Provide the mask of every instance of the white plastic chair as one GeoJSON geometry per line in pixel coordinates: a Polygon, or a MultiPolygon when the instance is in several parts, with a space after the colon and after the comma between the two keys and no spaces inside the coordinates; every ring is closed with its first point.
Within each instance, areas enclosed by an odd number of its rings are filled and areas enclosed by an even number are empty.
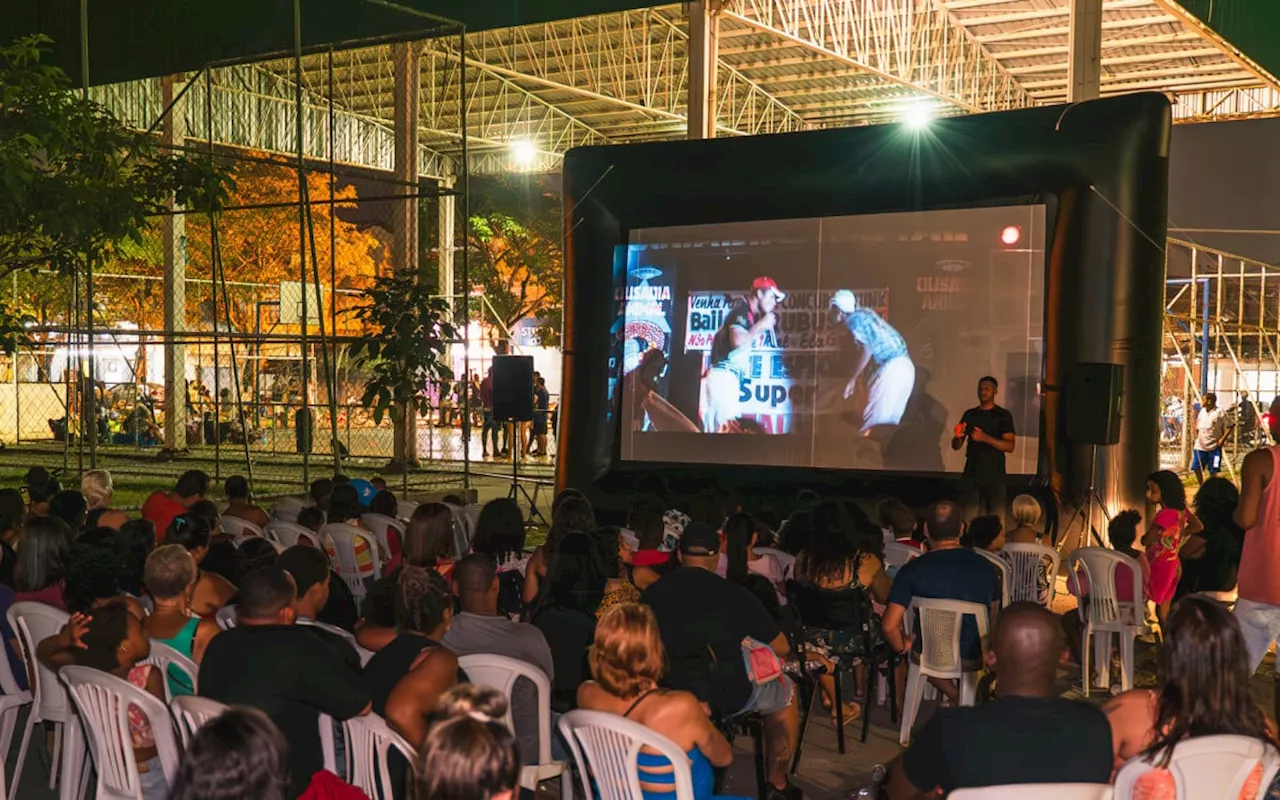
{"type": "MultiPolygon", "coordinates": [[[[74,711],[65,689],[55,674],[38,662],[35,656],[36,646],[45,639],[57,635],[70,618],[68,613],[42,603],[34,602],[19,602],[12,605],[7,613],[7,619],[19,642],[22,660],[27,664],[33,706],[28,716],[8,797],[15,798],[19,786],[33,729],[37,722],[51,722],[54,727],[54,751],[51,757],[49,786],[52,790],[56,786],[60,769],[60,758],[68,757],[63,748],[67,722],[75,720],[74,711]]],[[[83,752],[71,753],[73,759],[83,759],[83,752]]]]}
{"type": "Polygon", "coordinates": [[[1094,646],[1095,668],[1099,686],[1109,688],[1111,679],[1111,635],[1118,637],[1121,654],[1121,685],[1123,690],[1130,690],[1133,684],[1135,639],[1148,631],[1144,619],[1145,601],[1143,597],[1141,570],[1136,560],[1108,548],[1084,547],[1074,551],[1068,558],[1068,580],[1075,594],[1081,598],[1077,609],[1083,627],[1081,661],[1085,675],[1082,681],[1083,694],[1088,698],[1092,681],[1088,678],[1087,669],[1091,638],[1094,646]],[[1121,601],[1117,595],[1115,577],[1119,567],[1133,571],[1134,601],[1121,601]],[[1088,590],[1082,596],[1079,575],[1080,571],[1084,572],[1088,590]]]}
{"type": "Polygon", "coordinates": [[[972,706],[975,702],[977,679],[981,668],[966,670],[959,650],[964,616],[975,616],[980,639],[984,645],[988,634],[988,608],[981,604],[963,601],[914,597],[903,619],[908,635],[912,633],[916,612],[920,617],[920,634],[921,650],[919,659],[910,658],[899,741],[906,747],[927,683],[926,676],[958,680],[960,689],[960,706],[972,706]]]}
{"type": "MultiPolygon", "coordinates": [[[[1258,764],[1262,764],[1263,778],[1258,797],[1265,797],[1268,787],[1267,775],[1273,776],[1280,754],[1275,749],[1252,737],[1233,735],[1214,735],[1186,739],[1175,746],[1168,768],[1174,780],[1177,800],[1236,800],[1250,774],[1258,764]]],[[[1116,773],[1114,800],[1131,800],[1136,780],[1156,766],[1139,755],[1123,764],[1116,773]]]]}
{"type": "Polygon", "coordinates": [[[1060,555],[1055,548],[1033,543],[1007,543],[1001,551],[1001,557],[1010,564],[1013,577],[1013,585],[1009,595],[1012,602],[1030,601],[1040,603],[1040,592],[1039,577],[1043,570],[1048,580],[1046,607],[1051,609],[1056,591],[1056,579],[1060,564],[1060,555]]]}
{"type": "Polygon", "coordinates": [[[955,790],[948,795],[949,800],[1025,800],[1030,797],[1036,800],[1111,800],[1113,793],[1112,786],[1104,784],[1066,783],[1055,784],[1033,784],[1007,785],[955,790]]]}
{"type": "Polygon", "coordinates": [[[397,519],[380,514],[369,512],[361,515],[361,520],[370,528],[382,549],[389,557],[392,552],[387,529],[394,528],[402,545],[404,540],[405,524],[397,519]]]}
{"type": "Polygon", "coordinates": [[[346,747],[346,780],[374,800],[392,800],[393,790],[388,754],[393,748],[399,751],[409,763],[416,763],[417,752],[376,713],[361,715],[342,722],[346,747]]]}
{"type": "Polygon", "coordinates": [[[287,522],[296,523],[299,512],[311,504],[311,503],[300,498],[294,497],[281,497],[276,502],[273,508],[271,515],[273,519],[287,522]]]}
{"type": "Polygon", "coordinates": [[[322,542],[315,532],[295,522],[279,520],[274,520],[268,524],[265,530],[267,538],[273,539],[287,548],[301,543],[307,544],[322,550],[322,542]]]}
{"type": "MultiPolygon", "coordinates": [[[[0,755],[7,756],[16,729],[18,712],[21,707],[32,702],[32,693],[19,687],[6,654],[0,654],[0,691],[4,691],[0,698],[0,755]]],[[[6,785],[4,758],[0,756],[0,795],[6,785]]],[[[0,647],[8,648],[8,642],[0,643],[0,647]]]]}
{"type": "Polygon", "coordinates": [[[399,500],[397,506],[397,515],[399,519],[406,522],[411,518],[419,503],[407,500],[399,500]]]}
{"type": "Polygon", "coordinates": [[[538,753],[536,763],[521,767],[521,786],[534,791],[542,780],[561,776],[561,795],[564,800],[572,800],[572,779],[568,774],[564,762],[554,761],[551,756],[551,682],[547,675],[535,666],[519,660],[494,654],[477,654],[462,655],[458,658],[459,666],[475,685],[488,686],[501,691],[508,699],[508,709],[505,719],[506,725],[514,731],[512,711],[512,695],[517,679],[526,678],[535,686],[538,709],[538,753]]]}
{"type": "Polygon", "coordinates": [[[1001,601],[1001,607],[1007,607],[1011,602],[1011,589],[1012,577],[1010,564],[999,556],[984,549],[976,547],[972,551],[988,560],[999,573],[1000,577],[1002,594],[1001,601]]]}
{"type": "Polygon", "coordinates": [[[359,645],[354,635],[338,627],[314,620],[298,618],[295,623],[299,625],[309,625],[326,631],[342,638],[350,643],[359,657],[362,666],[366,666],[375,653],[366,649],[359,645]]]}
{"type": "Polygon", "coordinates": [[[238,606],[223,606],[215,612],[215,621],[222,630],[228,630],[237,626],[238,622],[238,606]]]}
{"type": "Polygon", "coordinates": [[[184,675],[187,681],[191,685],[193,693],[197,691],[198,685],[198,667],[192,659],[174,648],[160,641],[152,640],[150,656],[141,663],[151,664],[160,669],[164,678],[163,682],[167,702],[172,702],[169,680],[169,671],[171,667],[184,675]]]}
{"type": "Polygon", "coordinates": [[[264,530],[257,525],[241,518],[232,516],[225,516],[221,518],[221,527],[224,532],[234,537],[251,536],[265,537],[264,530]]]}
{"type": "Polygon", "coordinates": [[[94,761],[97,783],[95,797],[100,799],[137,800],[141,795],[140,783],[129,730],[128,711],[130,705],[137,706],[151,722],[162,770],[169,785],[173,785],[181,755],[166,706],[152,695],[113,675],[88,667],[66,666],[59,673],[77,707],[94,761]]]}
{"type": "Polygon", "coordinates": [[[884,545],[885,563],[886,568],[899,569],[913,559],[922,555],[922,551],[912,546],[897,542],[892,542],[884,545]]]}
{"type": "Polygon", "coordinates": [[[170,701],[170,712],[177,727],[183,748],[187,747],[195,733],[208,721],[219,716],[227,710],[228,706],[213,700],[193,695],[179,696],[170,701]]]}
{"type": "Polygon", "coordinates": [[[371,532],[345,523],[330,523],[323,526],[319,532],[322,541],[332,544],[337,563],[333,565],[335,569],[351,591],[358,608],[366,595],[365,579],[375,580],[382,576],[376,539],[371,532]],[[371,572],[361,573],[357,563],[355,552],[355,544],[358,538],[364,538],[371,557],[371,572]]]}
{"type": "Polygon", "coordinates": [[[637,759],[642,748],[657,752],[671,762],[675,800],[693,800],[694,794],[688,757],[670,740],[636,722],[619,715],[596,711],[574,710],[562,715],[558,726],[578,765],[585,797],[593,797],[593,786],[602,800],[643,800],[637,759]]]}

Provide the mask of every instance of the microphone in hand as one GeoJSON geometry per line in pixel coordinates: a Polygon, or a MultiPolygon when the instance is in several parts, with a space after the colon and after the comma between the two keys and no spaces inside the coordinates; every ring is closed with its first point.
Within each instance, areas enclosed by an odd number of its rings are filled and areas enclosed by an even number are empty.
{"type": "Polygon", "coordinates": [[[954,438],[960,439],[965,438],[967,432],[966,429],[966,424],[963,422],[959,422],[954,429],[954,438]]]}

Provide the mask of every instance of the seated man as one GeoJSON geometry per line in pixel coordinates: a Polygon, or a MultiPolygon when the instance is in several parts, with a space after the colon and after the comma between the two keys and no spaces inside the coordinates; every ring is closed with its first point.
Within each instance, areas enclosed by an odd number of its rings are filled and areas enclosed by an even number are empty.
{"type": "Polygon", "coordinates": [[[370,712],[370,695],[360,672],[323,643],[312,628],[294,626],[296,590],[292,577],[282,568],[275,566],[252,571],[242,579],[239,597],[239,624],[211,640],[199,669],[199,695],[222,703],[253,706],[268,714],[290,743],[291,798],[300,795],[310,783],[313,775],[324,768],[318,718],[322,712],[339,721],[370,712]]]}
{"type": "Polygon", "coordinates": [[[1004,610],[996,622],[984,662],[999,678],[999,697],[973,707],[941,708],[925,725],[910,747],[891,768],[887,790],[891,800],[901,800],[939,791],[945,795],[957,789],[1028,783],[1110,783],[1112,768],[1112,736],[1106,715],[1095,705],[1055,696],[1054,679],[1065,641],[1056,616],[1038,604],[1019,601],[1004,610]]]}
{"type": "Polygon", "coordinates": [[[227,509],[221,513],[223,517],[235,517],[249,522],[261,528],[265,528],[270,521],[268,513],[253,502],[247,481],[243,476],[235,475],[228,478],[224,484],[224,490],[228,503],[227,509]]]}
{"type": "MultiPolygon", "coordinates": [[[[504,656],[532,665],[546,674],[549,681],[553,681],[555,676],[551,650],[541,630],[530,624],[514,622],[498,612],[499,582],[495,566],[488,556],[473,552],[457,563],[452,573],[454,594],[460,599],[461,612],[454,616],[451,625],[440,642],[457,656],[480,653],[504,656]]],[[[521,678],[515,684],[512,694],[513,721],[523,760],[528,764],[537,763],[539,750],[538,725],[538,698],[532,682],[521,678]]]]}
{"type": "MultiPolygon", "coordinates": [[[[924,527],[930,550],[901,567],[894,578],[882,624],[885,639],[895,652],[903,653],[912,648],[904,636],[903,619],[914,598],[943,599],[973,602],[988,608],[989,618],[993,620],[1001,599],[1000,583],[996,572],[985,558],[962,546],[960,540],[963,529],[960,506],[948,500],[933,505],[925,514],[924,527]]],[[[968,615],[963,620],[960,638],[961,658],[977,669],[983,652],[976,621],[968,615]]],[[[930,681],[956,705],[959,691],[954,681],[929,677],[930,681]]],[[[920,653],[919,638],[915,635],[913,658],[920,653]]]]}
{"type": "Polygon", "coordinates": [[[180,476],[172,492],[154,491],[143,502],[140,512],[141,517],[154,523],[157,536],[157,544],[165,543],[164,538],[174,517],[186,513],[194,503],[205,498],[208,492],[210,480],[207,474],[199,470],[188,470],[180,476]]]}
{"type": "Polygon", "coordinates": [[[789,654],[790,646],[780,627],[750,591],[717,575],[720,541],[715,526],[697,520],[684,528],[679,547],[681,566],[657,580],[641,597],[653,609],[669,662],[665,684],[670,688],[688,691],[709,704],[715,719],[750,712],[760,713],[765,725],[766,767],[770,787],[767,800],[802,797],[801,792],[787,781],[787,771],[798,733],[798,716],[792,683],[783,675],[758,686],[747,675],[742,644],[748,637],[771,647],[778,656],[789,654]]]}

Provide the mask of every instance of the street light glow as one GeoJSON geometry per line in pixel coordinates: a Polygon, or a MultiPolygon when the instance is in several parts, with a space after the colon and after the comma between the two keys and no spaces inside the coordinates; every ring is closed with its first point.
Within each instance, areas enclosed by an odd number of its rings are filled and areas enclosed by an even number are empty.
{"type": "Polygon", "coordinates": [[[922,105],[914,105],[906,110],[903,116],[903,123],[908,129],[916,131],[922,130],[928,127],[932,120],[932,112],[929,107],[922,105]]]}
{"type": "Polygon", "coordinates": [[[516,163],[521,166],[531,166],[536,160],[538,153],[537,149],[533,142],[526,140],[518,140],[511,143],[512,154],[516,163]]]}

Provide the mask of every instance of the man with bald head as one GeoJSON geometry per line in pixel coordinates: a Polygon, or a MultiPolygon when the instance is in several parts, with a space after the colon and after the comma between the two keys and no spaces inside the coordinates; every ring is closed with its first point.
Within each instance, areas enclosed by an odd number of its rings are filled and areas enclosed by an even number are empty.
{"type": "Polygon", "coordinates": [[[1011,604],[997,617],[984,658],[987,667],[998,676],[998,697],[979,706],[939,709],[915,738],[911,748],[892,766],[888,788],[890,800],[947,794],[957,789],[1032,783],[1109,783],[1113,764],[1110,726],[1104,713],[1095,705],[1062,698],[1055,693],[1056,670],[1064,652],[1064,638],[1058,618],[1037,603],[1023,602],[1011,604]]]}

